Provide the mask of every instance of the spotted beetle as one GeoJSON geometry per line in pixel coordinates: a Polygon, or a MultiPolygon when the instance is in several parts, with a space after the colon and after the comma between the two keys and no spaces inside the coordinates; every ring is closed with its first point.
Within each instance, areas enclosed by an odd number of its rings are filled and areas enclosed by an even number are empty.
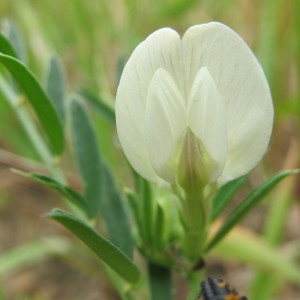
{"type": "Polygon", "coordinates": [[[201,282],[201,290],[199,296],[196,300],[247,300],[247,297],[243,296],[240,296],[234,288],[225,281],[221,279],[213,279],[209,278],[205,281],[201,282]]]}

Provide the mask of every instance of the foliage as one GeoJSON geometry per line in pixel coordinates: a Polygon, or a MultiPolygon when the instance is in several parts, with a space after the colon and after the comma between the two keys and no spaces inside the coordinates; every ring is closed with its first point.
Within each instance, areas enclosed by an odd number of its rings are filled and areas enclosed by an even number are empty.
{"type": "MultiPolygon", "coordinates": [[[[44,173],[29,167],[17,172],[55,190],[64,201],[60,204],[64,209],[55,209],[46,215],[63,225],[88,247],[103,264],[112,283],[122,299],[172,299],[172,272],[178,271],[189,280],[191,292],[188,299],[194,299],[203,272],[194,271],[180,250],[183,231],[178,212],[178,202],[173,196],[142,179],[127,166],[116,141],[114,106],[113,101],[121,70],[132,49],[151,32],[162,26],[172,26],[182,33],[191,25],[216,19],[233,27],[249,42],[261,61],[271,87],[276,112],[275,131],[267,158],[251,175],[241,177],[221,187],[213,198],[205,258],[209,260],[212,255],[242,263],[254,268],[253,282],[249,284],[249,293],[254,300],[272,299],[281,285],[287,282],[300,285],[299,268],[292,256],[282,254],[281,247],[284,243],[283,227],[293,207],[295,176],[295,170],[281,171],[272,176],[266,176],[280,169],[294,169],[298,163],[298,142],[294,152],[288,151],[298,134],[300,49],[298,19],[299,1],[263,1],[259,6],[256,2],[220,1],[90,1],[84,5],[81,0],[67,3],[52,1],[21,1],[13,0],[0,3],[1,18],[10,17],[15,21],[4,19],[0,38],[0,121],[7,134],[1,138],[1,143],[14,152],[33,158],[43,166],[44,173]],[[259,236],[238,224],[257,207],[262,205],[267,211],[265,232],[259,236]],[[72,186],[66,172],[69,168],[79,173],[82,189],[72,186]],[[136,258],[136,249],[143,256],[147,267],[136,258]],[[19,119],[17,127],[9,118],[10,114],[19,119]],[[281,143],[283,134],[286,136],[285,145],[281,143]],[[60,18],[61,10],[67,14],[64,18],[60,18]],[[150,291],[145,293],[145,285],[150,291]]],[[[57,255],[67,262],[70,250],[79,246],[67,234],[46,241],[34,241],[0,255],[2,276],[57,255]]],[[[5,300],[5,286],[0,286],[0,294],[5,300]]]]}

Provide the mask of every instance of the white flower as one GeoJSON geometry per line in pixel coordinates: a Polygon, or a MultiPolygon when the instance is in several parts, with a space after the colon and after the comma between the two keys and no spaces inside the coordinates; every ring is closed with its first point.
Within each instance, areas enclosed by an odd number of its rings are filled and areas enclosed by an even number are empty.
{"type": "MultiPolygon", "coordinates": [[[[201,169],[206,170],[209,182],[223,183],[247,173],[260,161],[267,148],[272,130],[273,116],[273,105],[268,85],[261,66],[249,48],[239,35],[223,24],[214,22],[190,27],[181,39],[177,32],[169,28],[159,29],[152,34],[135,49],[124,69],[117,92],[116,103],[116,114],[118,135],[126,157],[137,172],[150,181],[176,183],[179,162],[188,131],[195,138],[201,158],[203,157],[201,169]]],[[[200,163],[197,158],[194,163],[200,163]]]]}

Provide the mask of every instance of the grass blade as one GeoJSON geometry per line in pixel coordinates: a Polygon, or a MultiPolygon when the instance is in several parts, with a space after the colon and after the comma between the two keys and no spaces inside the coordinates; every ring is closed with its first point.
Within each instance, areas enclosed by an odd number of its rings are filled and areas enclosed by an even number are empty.
{"type": "Polygon", "coordinates": [[[213,253],[224,259],[237,261],[249,264],[267,272],[272,277],[280,276],[281,280],[288,280],[296,284],[300,284],[300,266],[294,261],[275,248],[267,244],[262,238],[250,231],[241,227],[236,227],[213,249],[213,253]]]}
{"type": "Polygon", "coordinates": [[[273,272],[271,277],[270,273],[264,270],[259,270],[255,275],[255,277],[251,284],[250,293],[250,295],[251,299],[260,300],[266,300],[273,299],[276,293],[281,287],[284,283],[282,279],[280,274],[274,274],[273,272]]]}
{"type": "Polygon", "coordinates": [[[9,272],[23,268],[27,266],[35,264],[39,262],[55,255],[61,255],[71,250],[71,244],[66,240],[57,237],[53,237],[46,240],[40,240],[29,243],[16,248],[6,253],[1,254],[0,259],[0,276],[2,276],[9,272]]]}

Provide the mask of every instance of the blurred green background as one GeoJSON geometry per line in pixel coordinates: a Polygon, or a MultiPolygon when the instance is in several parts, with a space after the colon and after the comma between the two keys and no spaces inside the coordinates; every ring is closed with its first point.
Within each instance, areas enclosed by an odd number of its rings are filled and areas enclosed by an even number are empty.
{"type": "MultiPolygon", "coordinates": [[[[300,1],[296,0],[110,0],[75,0],[69,1],[47,0],[1,0],[0,5],[0,19],[10,18],[23,33],[28,54],[28,66],[43,81],[47,61],[54,55],[59,57],[65,67],[68,80],[68,88],[70,93],[84,87],[90,89],[105,102],[112,106],[122,66],[136,45],[154,30],[167,26],[174,28],[182,35],[189,26],[215,20],[226,24],[238,32],[251,47],[261,63],[268,79],[274,100],[275,112],[274,132],[268,152],[253,180],[259,182],[263,176],[285,168],[296,168],[298,164],[299,142],[300,88],[300,1]]],[[[0,254],[35,238],[63,231],[60,227],[41,219],[40,215],[59,203],[57,197],[45,189],[9,172],[9,167],[27,163],[24,158],[38,159],[36,154],[25,135],[13,112],[5,102],[0,101],[0,176],[0,254]]],[[[72,265],[53,258],[52,261],[33,267],[27,266],[24,270],[3,275],[5,287],[13,299],[109,299],[108,294],[112,294],[112,299],[119,299],[113,295],[106,278],[100,283],[94,279],[100,273],[92,263],[78,269],[72,265]]],[[[290,242],[299,239],[299,178],[295,177],[280,188],[292,204],[282,246],[288,248],[290,242]]],[[[119,154],[110,151],[116,140],[114,126],[95,114],[94,118],[99,134],[99,139],[106,159],[122,173],[119,163],[119,154]]],[[[225,265],[222,261],[222,266],[229,272],[237,272],[232,275],[234,281],[240,278],[247,289],[247,270],[240,266],[225,265]]],[[[287,285],[279,294],[278,299],[300,299],[299,288],[287,285]]],[[[262,226],[265,209],[257,212],[258,224],[262,226]]],[[[73,171],[74,165],[66,158],[65,167],[73,171]]],[[[263,230],[257,225],[256,231],[263,230]]]]}

